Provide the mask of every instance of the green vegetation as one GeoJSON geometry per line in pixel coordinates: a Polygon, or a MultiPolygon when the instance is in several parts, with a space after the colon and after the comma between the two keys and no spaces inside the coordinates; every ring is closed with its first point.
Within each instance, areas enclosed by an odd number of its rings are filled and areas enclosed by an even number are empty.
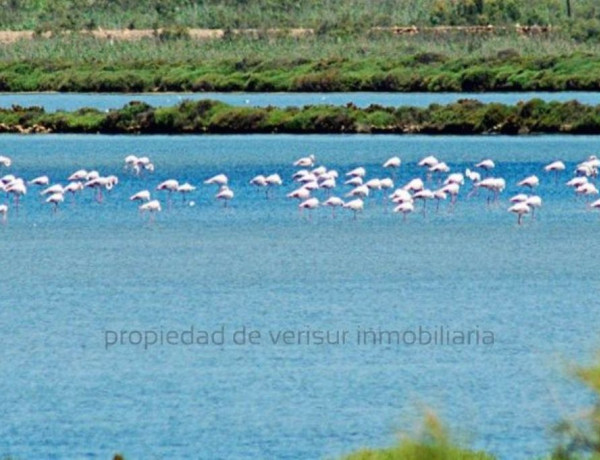
{"type": "Polygon", "coordinates": [[[600,134],[600,106],[587,106],[574,101],[563,103],[535,99],[512,106],[494,103],[484,104],[474,100],[463,100],[447,105],[433,104],[426,108],[408,107],[384,107],[376,104],[363,109],[351,104],[343,106],[265,107],[237,107],[213,100],[185,101],[176,106],[155,108],[145,103],[133,102],[120,109],[106,113],[93,109],[81,109],[77,111],[48,113],[39,107],[0,109],[0,131],[10,132],[113,133],[296,133],[371,133],[474,134],[518,134],[539,133],[600,134]]]}
{"type": "Polygon", "coordinates": [[[341,30],[361,30],[369,26],[419,25],[506,24],[541,24],[564,25],[572,21],[599,21],[600,12],[596,0],[538,0],[534,2],[524,2],[516,0],[419,0],[408,3],[401,0],[385,0],[374,2],[367,0],[316,0],[308,1],[286,0],[52,0],[2,0],[0,11],[0,29],[29,29],[46,30],[96,28],[151,28],[162,25],[178,25],[203,28],[234,28],[309,27],[320,31],[341,30]],[[571,18],[566,4],[571,3],[571,18]]]}
{"type": "Polygon", "coordinates": [[[405,437],[395,446],[390,448],[374,450],[369,449],[361,450],[348,456],[343,460],[421,460],[425,459],[432,460],[494,460],[495,457],[489,454],[465,449],[453,443],[446,430],[437,418],[432,414],[426,414],[422,432],[415,437],[405,437]]]}

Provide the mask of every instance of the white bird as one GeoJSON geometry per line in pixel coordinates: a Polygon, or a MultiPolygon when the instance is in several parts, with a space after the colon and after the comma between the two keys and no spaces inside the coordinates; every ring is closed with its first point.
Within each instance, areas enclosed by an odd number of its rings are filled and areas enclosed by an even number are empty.
{"type": "Polygon", "coordinates": [[[3,166],[7,168],[11,166],[12,165],[12,161],[9,157],[0,155],[0,166],[3,166]]]}
{"type": "Polygon", "coordinates": [[[371,179],[364,184],[365,186],[371,190],[381,190],[382,186],[381,185],[381,180],[377,178],[373,178],[375,179],[371,179]]]}
{"type": "Polygon", "coordinates": [[[405,185],[404,185],[403,189],[409,191],[419,191],[424,189],[424,185],[423,180],[419,178],[415,178],[410,181],[405,185]]]}
{"type": "MultiPolygon", "coordinates": [[[[504,178],[497,178],[489,177],[475,184],[475,186],[487,189],[493,193],[494,201],[498,199],[499,194],[505,189],[506,185],[504,178]]],[[[488,203],[490,202],[490,198],[488,195],[488,203]]]]}
{"type": "Polygon", "coordinates": [[[526,199],[525,203],[531,208],[532,218],[532,219],[535,218],[535,209],[537,208],[541,208],[542,204],[542,200],[540,196],[534,195],[531,196],[526,199]]]}
{"type": "Polygon", "coordinates": [[[348,177],[359,177],[364,178],[365,174],[366,176],[366,171],[364,167],[358,167],[345,174],[348,177]]]}
{"type": "Polygon", "coordinates": [[[326,173],[327,172],[327,168],[324,166],[320,166],[316,168],[314,168],[311,172],[311,173],[318,177],[326,173]]]}
{"type": "Polygon", "coordinates": [[[287,197],[290,198],[294,199],[305,200],[309,198],[311,193],[307,188],[301,187],[287,194],[287,197]]]}
{"type": "Polygon", "coordinates": [[[44,175],[40,176],[33,179],[28,182],[29,185],[36,185],[45,186],[49,184],[49,180],[48,176],[44,175]]]}
{"type": "Polygon", "coordinates": [[[158,212],[162,211],[161,203],[157,200],[152,200],[139,206],[139,212],[142,213],[146,212],[146,211],[150,213],[151,219],[153,222],[155,213],[158,212]]]}
{"type": "Polygon", "coordinates": [[[301,212],[304,209],[310,209],[308,210],[316,209],[319,205],[319,201],[316,197],[312,197],[300,203],[299,206],[298,206],[301,212]]]}
{"type": "Polygon", "coordinates": [[[450,167],[444,162],[440,162],[430,167],[429,168],[429,172],[433,173],[438,172],[442,173],[446,173],[450,171],[450,167]]]}
{"type": "Polygon", "coordinates": [[[353,200],[352,200],[343,204],[342,207],[350,210],[353,211],[355,220],[357,217],[357,212],[362,211],[364,208],[364,203],[362,199],[358,198],[353,200]]]}
{"type": "Polygon", "coordinates": [[[228,183],[228,177],[224,174],[218,174],[204,181],[204,184],[215,184],[220,186],[227,185],[228,183]]]}
{"type": "Polygon", "coordinates": [[[399,168],[401,165],[401,159],[397,156],[393,156],[384,162],[383,165],[384,168],[399,168]]]}
{"type": "Polygon", "coordinates": [[[89,180],[84,183],[84,188],[91,188],[96,190],[96,201],[100,203],[103,201],[103,196],[102,189],[109,191],[118,183],[118,178],[115,176],[102,176],[94,179],[89,180]]]}
{"type": "Polygon", "coordinates": [[[150,201],[151,195],[149,190],[143,190],[141,191],[136,193],[129,198],[130,201],[150,201]]]}
{"type": "Polygon", "coordinates": [[[186,195],[195,191],[196,187],[187,182],[186,183],[179,185],[177,189],[177,192],[182,194],[182,198],[185,203],[186,199],[186,195]]]}
{"type": "Polygon", "coordinates": [[[394,187],[394,181],[390,178],[384,178],[380,180],[381,189],[386,190],[390,189],[394,187]]]}
{"type": "Polygon", "coordinates": [[[333,196],[325,200],[322,204],[323,206],[327,206],[332,208],[332,217],[336,218],[335,217],[335,208],[338,207],[343,207],[344,203],[344,202],[341,198],[334,196],[333,196]]]}
{"type": "Polygon", "coordinates": [[[600,192],[599,191],[594,184],[588,182],[581,185],[575,189],[576,194],[578,195],[589,196],[596,195],[600,192]]]}
{"type": "Polygon", "coordinates": [[[564,171],[566,168],[565,164],[561,161],[554,161],[544,167],[544,171],[549,172],[553,171],[556,172],[564,171]]]}
{"type": "Polygon", "coordinates": [[[349,179],[344,182],[344,185],[357,186],[362,185],[363,183],[363,178],[359,176],[356,176],[349,179]]]}
{"type": "Polygon", "coordinates": [[[461,173],[451,173],[453,174],[449,174],[447,178],[445,179],[444,184],[445,185],[453,184],[464,185],[464,175],[461,173]]]}
{"type": "Polygon", "coordinates": [[[218,200],[222,200],[224,204],[224,207],[227,207],[229,201],[233,199],[234,197],[234,192],[226,185],[222,185],[219,191],[214,197],[218,200]]]}
{"type": "Polygon", "coordinates": [[[279,174],[275,173],[270,175],[265,178],[267,185],[272,186],[280,186],[284,183],[283,182],[279,174]]]}
{"type": "Polygon", "coordinates": [[[439,163],[439,161],[435,156],[431,155],[422,159],[418,162],[418,166],[423,167],[431,168],[439,163]]]}
{"type": "Polygon", "coordinates": [[[165,190],[169,192],[176,192],[179,187],[179,183],[177,180],[173,179],[169,179],[160,183],[156,188],[156,190],[165,190]]]}
{"type": "Polygon", "coordinates": [[[577,188],[584,184],[588,183],[588,178],[586,177],[574,177],[565,184],[570,187],[577,188]]]}
{"type": "Polygon", "coordinates": [[[474,183],[481,181],[481,176],[479,172],[473,171],[468,168],[465,171],[465,176],[474,183]]]}
{"type": "Polygon", "coordinates": [[[600,199],[599,199],[597,200],[596,200],[590,204],[590,207],[596,209],[600,209],[600,199]]]}
{"type": "Polygon", "coordinates": [[[86,175],[85,180],[88,181],[96,180],[96,179],[100,178],[100,174],[98,171],[94,170],[93,171],[89,171],[86,175]]]}
{"type": "Polygon", "coordinates": [[[412,196],[409,191],[402,189],[397,189],[388,197],[395,203],[410,202],[414,202],[412,196]]]}
{"type": "Polygon", "coordinates": [[[64,193],[64,189],[62,185],[60,184],[55,184],[45,189],[41,192],[40,191],[40,195],[51,195],[57,193],[64,193]]]}
{"type": "Polygon", "coordinates": [[[266,176],[262,175],[257,175],[250,180],[250,184],[258,187],[262,187],[267,186],[266,176]]]}
{"type": "Polygon", "coordinates": [[[526,202],[528,198],[528,196],[527,194],[523,194],[521,193],[511,197],[509,201],[512,203],[526,202]]]}
{"type": "Polygon", "coordinates": [[[439,209],[440,201],[448,199],[447,198],[447,194],[443,189],[439,189],[433,192],[434,197],[436,200],[436,213],[439,209]]]}
{"type": "Polygon", "coordinates": [[[508,212],[514,213],[518,215],[518,225],[521,225],[523,215],[527,214],[530,212],[530,208],[528,204],[525,202],[520,202],[515,204],[508,208],[508,212]]]}
{"type": "Polygon", "coordinates": [[[370,189],[365,185],[360,185],[351,190],[350,192],[346,194],[346,197],[359,197],[363,198],[368,196],[370,192],[370,189]]]}
{"type": "Polygon", "coordinates": [[[493,160],[489,159],[486,159],[476,164],[475,167],[488,171],[494,168],[495,168],[495,164],[493,160]]]}
{"type": "Polygon", "coordinates": [[[16,178],[5,186],[5,192],[14,196],[15,208],[18,214],[20,198],[27,194],[27,188],[23,180],[16,178]]]}
{"type": "Polygon", "coordinates": [[[305,169],[300,169],[302,170],[299,170],[292,175],[292,180],[297,181],[301,178],[308,174],[311,174],[311,172],[305,169]]]}
{"type": "Polygon", "coordinates": [[[529,176],[517,183],[518,186],[523,186],[531,188],[533,188],[539,185],[539,180],[537,176],[533,175],[532,175],[530,176],[529,176]]]}
{"type": "Polygon", "coordinates": [[[427,200],[430,200],[435,198],[434,194],[431,190],[427,189],[423,189],[423,190],[418,191],[412,196],[413,200],[417,200],[418,199],[423,200],[423,212],[425,215],[426,209],[426,204],[427,200]]]}
{"type": "Polygon", "coordinates": [[[457,196],[458,196],[460,190],[460,186],[458,182],[451,182],[446,185],[439,190],[441,191],[450,195],[451,195],[451,204],[455,204],[457,196]]]}
{"type": "Polygon", "coordinates": [[[323,181],[319,184],[319,188],[330,190],[336,187],[336,181],[333,177],[329,179],[323,181]]]}
{"type": "Polygon", "coordinates": [[[46,200],[46,203],[49,203],[53,205],[53,212],[56,212],[58,208],[59,203],[65,202],[64,201],[64,196],[62,192],[52,193],[46,200]]]}
{"type": "Polygon", "coordinates": [[[406,217],[408,213],[414,212],[414,204],[411,202],[406,201],[408,202],[403,202],[396,206],[393,211],[396,213],[402,213],[403,215],[403,220],[406,220],[406,217]]]}
{"type": "Polygon", "coordinates": [[[314,165],[315,161],[316,160],[315,155],[312,154],[306,157],[303,157],[297,160],[293,163],[293,166],[302,167],[311,167],[314,165]]]}
{"type": "Polygon", "coordinates": [[[63,189],[63,193],[70,193],[74,196],[76,192],[81,191],[84,189],[84,185],[82,182],[78,181],[73,181],[66,185],[63,189]]]}
{"type": "Polygon", "coordinates": [[[88,171],[84,169],[80,169],[71,174],[68,178],[68,181],[78,181],[87,180],[88,171]]]}

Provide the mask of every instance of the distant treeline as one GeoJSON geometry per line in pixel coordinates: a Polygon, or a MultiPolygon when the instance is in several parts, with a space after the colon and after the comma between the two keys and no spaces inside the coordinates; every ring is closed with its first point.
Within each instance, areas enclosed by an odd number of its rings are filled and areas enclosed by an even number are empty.
{"type": "Polygon", "coordinates": [[[212,100],[186,101],[174,107],[154,107],[141,102],[132,102],[120,109],[107,112],[86,108],[71,112],[46,113],[42,108],[14,106],[10,109],[0,109],[0,132],[110,133],[150,134],[289,133],[305,134],[314,133],[380,133],[401,134],[405,133],[470,135],[479,134],[517,134],[540,133],[600,134],[600,106],[584,105],[574,101],[564,103],[535,100],[509,105],[494,103],[484,104],[474,100],[463,100],[447,105],[433,104],[426,108],[412,107],[387,107],[372,105],[366,108],[359,108],[352,104],[341,106],[320,105],[299,107],[239,107],[212,100]]]}

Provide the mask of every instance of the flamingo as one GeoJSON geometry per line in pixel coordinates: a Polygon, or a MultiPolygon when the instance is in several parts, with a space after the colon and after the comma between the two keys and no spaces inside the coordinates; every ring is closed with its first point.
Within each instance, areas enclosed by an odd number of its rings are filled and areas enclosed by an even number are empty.
{"type": "Polygon", "coordinates": [[[368,196],[370,192],[370,189],[365,185],[360,185],[351,190],[350,192],[346,194],[346,197],[359,197],[364,198],[368,196]]]}
{"type": "Polygon", "coordinates": [[[596,200],[590,204],[590,207],[594,209],[600,209],[600,199],[598,199],[596,200]]]}
{"type": "Polygon", "coordinates": [[[394,203],[398,204],[404,202],[412,202],[413,198],[409,191],[402,189],[396,189],[389,197],[394,203]]]}
{"type": "Polygon", "coordinates": [[[15,208],[18,214],[20,198],[21,197],[27,194],[27,188],[23,180],[17,178],[5,186],[5,192],[14,195],[15,208]]]}
{"type": "Polygon", "coordinates": [[[353,200],[352,200],[343,204],[342,207],[350,210],[353,211],[354,215],[354,220],[356,220],[357,216],[357,212],[362,211],[363,211],[364,207],[364,203],[362,199],[358,198],[353,200]]]}
{"type": "Polygon", "coordinates": [[[64,189],[62,185],[60,184],[55,184],[45,189],[41,192],[40,191],[40,195],[51,195],[55,193],[64,193],[64,189]]]}
{"type": "Polygon", "coordinates": [[[335,208],[338,207],[343,207],[344,203],[344,202],[341,198],[334,196],[332,196],[323,202],[322,205],[325,206],[331,207],[332,211],[332,217],[335,218],[335,208]]]}
{"type": "Polygon", "coordinates": [[[396,169],[400,167],[401,165],[401,159],[397,156],[393,156],[384,162],[383,165],[384,168],[391,168],[396,169]]]}
{"type": "Polygon", "coordinates": [[[447,198],[447,193],[442,189],[440,189],[433,192],[434,197],[436,200],[436,212],[439,211],[439,207],[441,199],[442,200],[446,200],[447,198]]]}
{"type": "Polygon", "coordinates": [[[71,174],[68,178],[68,181],[80,181],[87,180],[88,171],[84,169],[80,169],[71,174]]]}
{"type": "Polygon", "coordinates": [[[445,185],[453,184],[464,185],[464,175],[461,173],[452,173],[451,175],[450,173],[444,182],[444,186],[445,185]]]}
{"type": "Polygon", "coordinates": [[[404,185],[403,189],[409,191],[414,191],[416,192],[424,189],[424,185],[423,180],[419,178],[416,178],[411,180],[405,185],[404,185]]]}
{"type": "Polygon", "coordinates": [[[344,185],[357,186],[359,186],[363,184],[363,178],[359,176],[356,176],[349,179],[344,182],[344,185]]]}
{"type": "MultiPolygon", "coordinates": [[[[304,201],[299,204],[299,208],[301,212],[303,209],[307,209],[311,210],[316,209],[319,205],[319,201],[316,197],[311,197],[304,201]]],[[[309,214],[309,218],[313,218],[311,214],[309,214]]]]}
{"type": "Polygon", "coordinates": [[[426,204],[427,200],[430,200],[435,198],[435,197],[434,193],[430,190],[428,189],[424,189],[417,192],[412,196],[413,200],[417,200],[418,199],[423,200],[423,214],[427,213],[426,212],[426,204]]]}
{"type": "Polygon", "coordinates": [[[476,164],[475,167],[485,170],[487,172],[491,171],[490,170],[495,168],[495,164],[493,160],[489,159],[486,159],[476,164]]]}
{"type": "Polygon", "coordinates": [[[49,182],[50,182],[48,176],[44,175],[35,178],[27,182],[30,185],[48,186],[49,182]]]}
{"type": "Polygon", "coordinates": [[[234,196],[234,192],[226,185],[222,185],[219,191],[215,196],[216,199],[221,200],[224,202],[224,207],[227,207],[228,203],[234,196]]]}
{"type": "Polygon", "coordinates": [[[143,190],[141,191],[136,193],[129,198],[130,201],[150,201],[151,195],[149,190],[143,190]]]}
{"type": "Polygon", "coordinates": [[[523,194],[521,193],[511,197],[509,201],[512,203],[526,202],[528,198],[529,198],[527,194],[523,194]]]}
{"type": "Polygon", "coordinates": [[[78,181],[73,181],[75,182],[71,182],[64,187],[63,192],[64,193],[71,193],[74,200],[75,194],[76,192],[81,191],[84,189],[84,185],[82,182],[78,181]]]}
{"type": "Polygon", "coordinates": [[[186,200],[186,195],[196,190],[196,187],[187,182],[183,184],[178,186],[177,191],[177,192],[182,194],[182,198],[184,203],[186,200]]]}
{"type": "Polygon", "coordinates": [[[266,190],[267,199],[269,196],[269,190],[273,187],[282,186],[283,182],[279,174],[275,173],[266,177],[265,179],[267,187],[267,192],[266,190]]]}
{"type": "Polygon", "coordinates": [[[317,177],[318,177],[326,173],[327,173],[327,168],[324,166],[320,166],[315,168],[310,172],[313,174],[317,177]]]}
{"type": "Polygon", "coordinates": [[[530,212],[530,208],[528,204],[525,202],[520,202],[515,204],[508,208],[508,212],[514,213],[518,215],[518,225],[522,225],[522,219],[523,215],[527,214],[530,212]]]}
{"type": "Polygon", "coordinates": [[[570,180],[566,183],[567,186],[575,188],[575,189],[579,187],[584,184],[588,183],[588,178],[584,176],[585,177],[575,177],[570,180]]]}
{"type": "Polygon", "coordinates": [[[366,176],[366,171],[364,167],[357,167],[346,174],[347,177],[359,177],[364,178],[365,174],[366,176]]]}
{"type": "Polygon", "coordinates": [[[58,207],[59,203],[65,202],[64,201],[64,196],[62,192],[52,193],[46,200],[46,203],[49,203],[53,205],[53,213],[57,212],[58,207]]]}
{"type": "Polygon", "coordinates": [[[87,181],[92,181],[97,179],[100,178],[100,174],[98,171],[94,170],[93,170],[91,171],[90,171],[86,174],[85,179],[87,181]]]}
{"type": "MultiPolygon", "coordinates": [[[[489,191],[493,193],[494,201],[497,201],[499,194],[505,189],[506,185],[505,180],[501,178],[497,178],[489,177],[475,184],[476,187],[480,187],[488,189],[489,191]]],[[[487,202],[490,203],[490,197],[488,196],[487,202]]]]}
{"type": "Polygon", "coordinates": [[[559,160],[551,163],[545,166],[544,169],[545,172],[554,172],[555,176],[555,183],[558,183],[558,179],[559,173],[565,170],[566,168],[565,164],[561,161],[559,160]]]}
{"type": "Polygon", "coordinates": [[[293,163],[293,166],[302,167],[312,167],[314,164],[316,160],[315,155],[312,154],[306,157],[303,157],[297,160],[293,163]]]}
{"type": "Polygon", "coordinates": [[[575,189],[575,191],[577,195],[588,196],[596,195],[600,192],[599,191],[594,184],[588,182],[581,185],[575,189]]]}
{"type": "Polygon", "coordinates": [[[408,213],[414,212],[414,204],[411,202],[407,201],[401,203],[392,210],[396,213],[402,213],[403,215],[403,220],[406,220],[406,217],[408,213]]]}
{"type": "Polygon", "coordinates": [[[0,166],[4,166],[4,167],[8,168],[12,165],[12,161],[10,157],[0,155],[0,166]]]}
{"type": "Polygon", "coordinates": [[[139,206],[139,213],[143,213],[147,211],[150,213],[150,220],[153,221],[155,213],[162,211],[161,203],[157,200],[152,200],[139,206]]]}
{"type": "Polygon", "coordinates": [[[430,155],[426,157],[425,157],[418,162],[418,166],[430,168],[436,165],[440,162],[435,156],[431,155],[430,155]]]}
{"type": "Polygon", "coordinates": [[[542,200],[540,196],[534,195],[529,197],[528,197],[526,201],[525,202],[531,209],[532,219],[536,218],[535,217],[535,209],[537,208],[541,208],[542,204],[542,200]]]}
{"type": "Polygon", "coordinates": [[[103,188],[109,191],[118,183],[118,178],[115,176],[109,176],[105,177],[98,177],[94,179],[89,180],[84,183],[84,188],[92,188],[96,190],[96,201],[100,204],[103,200],[103,195],[102,190],[103,188]]]}
{"type": "Polygon", "coordinates": [[[456,200],[460,190],[460,186],[458,182],[451,182],[446,185],[440,189],[440,191],[449,194],[451,197],[451,203],[453,206],[456,202],[456,200]]]}
{"type": "Polygon", "coordinates": [[[290,198],[294,199],[305,200],[309,198],[311,193],[310,190],[306,189],[305,187],[301,187],[287,194],[287,197],[290,198]]]}
{"type": "Polygon", "coordinates": [[[172,205],[172,193],[177,191],[179,187],[179,182],[174,179],[169,179],[160,183],[156,188],[156,190],[161,191],[167,191],[168,195],[168,203],[169,209],[172,205]]]}
{"type": "Polygon", "coordinates": [[[530,176],[529,176],[517,183],[518,186],[527,187],[531,189],[538,186],[539,184],[539,180],[537,176],[533,175],[532,175],[530,176]]]}
{"type": "Polygon", "coordinates": [[[211,185],[211,184],[215,184],[219,186],[223,186],[228,184],[228,177],[224,174],[218,174],[204,181],[204,184],[211,185]]]}

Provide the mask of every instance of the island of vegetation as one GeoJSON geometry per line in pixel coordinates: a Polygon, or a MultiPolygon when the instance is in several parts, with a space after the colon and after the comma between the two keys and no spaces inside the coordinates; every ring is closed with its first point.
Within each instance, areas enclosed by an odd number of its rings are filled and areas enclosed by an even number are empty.
{"type": "Polygon", "coordinates": [[[427,107],[387,107],[376,105],[360,108],[351,103],[344,106],[312,105],[301,107],[240,107],[213,100],[185,101],[172,107],[153,107],[145,103],[133,101],[121,108],[108,111],[86,108],[71,112],[45,112],[44,108],[14,106],[9,109],[0,109],[0,132],[35,133],[173,134],[214,134],[289,133],[300,134],[333,133],[444,134],[472,135],[477,134],[522,134],[543,133],[592,134],[600,132],[600,106],[585,105],[576,101],[564,102],[547,102],[537,99],[512,105],[493,103],[485,104],[475,100],[465,99],[447,105],[433,104],[427,107]]]}
{"type": "Polygon", "coordinates": [[[26,0],[5,2],[0,15],[0,61],[0,91],[138,92],[143,91],[460,91],[598,90],[600,86],[600,9],[595,0],[543,0],[525,3],[514,0],[420,0],[410,4],[397,0],[374,2],[367,0],[316,0],[312,2],[257,0],[251,2],[240,0],[139,0],[26,0]]]}

